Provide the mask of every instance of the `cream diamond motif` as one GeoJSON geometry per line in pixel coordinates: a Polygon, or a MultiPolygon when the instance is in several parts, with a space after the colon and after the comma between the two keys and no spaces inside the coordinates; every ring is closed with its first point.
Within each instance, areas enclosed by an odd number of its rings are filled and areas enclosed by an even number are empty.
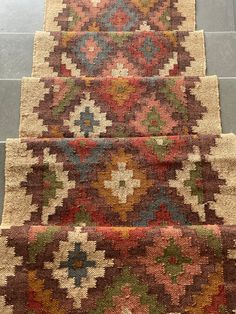
{"type": "Polygon", "coordinates": [[[96,243],[95,241],[89,241],[87,233],[83,232],[81,228],[76,227],[74,230],[69,232],[67,241],[61,241],[58,250],[53,252],[53,261],[44,263],[45,269],[51,270],[54,278],[58,281],[60,288],[65,289],[69,298],[73,300],[74,307],[79,310],[81,307],[82,300],[87,298],[88,290],[96,288],[98,278],[102,278],[105,276],[106,268],[113,267],[114,264],[113,259],[107,259],[105,256],[105,252],[101,250],[97,250],[96,243]]]}
{"type": "Polygon", "coordinates": [[[134,190],[135,188],[139,188],[140,186],[141,181],[138,179],[134,179],[133,177],[134,175],[133,170],[129,170],[125,167],[128,165],[124,162],[120,162],[119,164],[118,162],[118,171],[112,171],[111,175],[111,179],[110,181],[106,180],[104,182],[104,187],[108,189],[111,189],[112,193],[113,196],[118,197],[120,205],[121,204],[125,204],[129,195],[133,195],[134,194],[134,190]]]}
{"type": "Polygon", "coordinates": [[[115,77],[122,77],[120,76],[127,77],[128,75],[128,69],[124,68],[124,65],[122,63],[118,63],[116,68],[112,70],[112,76],[115,77]]]}
{"type": "Polygon", "coordinates": [[[111,121],[106,119],[106,113],[102,113],[100,107],[95,105],[95,101],[90,98],[90,93],[86,93],[85,98],[81,100],[80,105],[75,108],[75,111],[70,113],[70,118],[64,122],[64,125],[69,127],[70,131],[74,133],[75,136],[80,137],[78,136],[87,137],[96,137],[105,132],[107,127],[112,125],[111,121]]]}
{"type": "Polygon", "coordinates": [[[102,1],[100,0],[91,0],[92,3],[94,7],[98,7],[96,6],[102,1]]]}

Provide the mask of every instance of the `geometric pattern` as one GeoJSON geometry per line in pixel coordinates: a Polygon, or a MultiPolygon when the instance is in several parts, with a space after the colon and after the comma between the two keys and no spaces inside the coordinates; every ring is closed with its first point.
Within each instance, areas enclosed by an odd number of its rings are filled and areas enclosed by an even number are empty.
{"type": "Polygon", "coordinates": [[[150,32],[62,32],[37,32],[35,38],[35,46],[33,72],[34,77],[52,76],[67,77],[86,76],[90,77],[103,76],[117,76],[116,72],[118,68],[123,68],[122,75],[131,76],[137,75],[142,76],[178,76],[182,75],[205,76],[205,62],[204,39],[203,32],[178,32],[174,31],[160,32],[149,31],[150,32]]]}
{"type": "Polygon", "coordinates": [[[0,240],[0,253],[3,258],[1,262],[0,277],[5,279],[0,281],[0,302],[3,313],[84,313],[162,313],[234,313],[235,305],[235,287],[232,283],[235,270],[230,274],[236,261],[235,256],[225,254],[233,250],[233,244],[236,239],[236,228],[220,226],[185,226],[121,228],[107,227],[100,227],[24,226],[1,229],[0,240]]]}
{"type": "Polygon", "coordinates": [[[109,0],[83,0],[79,1],[73,0],[46,0],[47,7],[45,21],[45,27],[46,31],[122,31],[155,30],[155,31],[178,30],[190,31],[195,29],[195,23],[194,19],[195,13],[195,4],[194,0],[189,0],[186,6],[179,0],[153,0],[149,1],[135,0],[119,0],[115,1],[109,0]]]}
{"type": "Polygon", "coordinates": [[[9,140],[7,144],[5,210],[3,217],[3,224],[64,225],[131,226],[187,225],[224,224],[236,224],[235,216],[231,214],[232,210],[231,203],[235,200],[236,176],[234,164],[231,162],[236,150],[236,135],[201,135],[185,136],[176,136],[125,138],[113,138],[101,139],[97,138],[57,139],[35,139],[9,140]],[[25,155],[29,156],[24,167],[24,176],[15,176],[25,155]],[[219,167],[221,163],[221,147],[225,148],[224,167],[219,167]],[[27,207],[23,201],[18,203],[17,199],[27,199],[27,207]],[[224,208],[219,208],[220,203],[224,203],[224,208]]]}
{"type": "Polygon", "coordinates": [[[91,79],[83,78],[43,78],[39,79],[31,78],[23,79],[22,98],[21,137],[28,137],[65,138],[84,137],[128,137],[174,135],[179,134],[217,134],[221,133],[220,115],[217,83],[217,77],[198,78],[194,77],[158,78],[122,77],[124,78],[95,78],[91,79]],[[41,121],[41,125],[37,125],[29,127],[35,119],[41,121]],[[207,88],[209,97],[203,97],[201,92],[207,88]],[[42,92],[35,98],[35,88],[42,92]]]}
{"type": "Polygon", "coordinates": [[[195,31],[195,0],[46,0],[45,31],[36,33],[34,45],[33,77],[23,79],[22,86],[20,139],[6,141],[6,188],[2,228],[0,232],[0,308],[4,314],[79,314],[171,314],[236,313],[236,169],[235,165],[236,135],[221,135],[218,84],[217,77],[206,77],[206,62],[203,31],[195,31]]]}

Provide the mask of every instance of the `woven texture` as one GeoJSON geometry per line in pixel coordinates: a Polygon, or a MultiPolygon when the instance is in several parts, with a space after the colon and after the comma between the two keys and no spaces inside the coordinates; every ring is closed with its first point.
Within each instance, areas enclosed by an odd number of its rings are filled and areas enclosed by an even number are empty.
{"type": "Polygon", "coordinates": [[[175,76],[182,75],[205,76],[205,62],[204,39],[203,32],[169,32],[121,32],[117,33],[99,32],[40,32],[36,33],[35,40],[33,67],[33,76],[39,77],[44,76],[57,76],[61,77],[80,76],[87,76],[91,77],[102,76],[152,76],[156,75],[165,76],[175,76]]]}
{"type": "Polygon", "coordinates": [[[88,224],[116,226],[142,226],[171,224],[236,224],[232,206],[235,202],[236,180],[235,163],[231,163],[236,153],[236,136],[220,136],[208,136],[193,137],[187,136],[114,139],[36,140],[14,140],[7,143],[7,173],[4,224],[13,223],[17,225],[26,223],[37,224],[88,224]]]}
{"type": "Polygon", "coordinates": [[[191,31],[195,30],[195,0],[153,0],[149,1],[131,0],[96,0],[90,1],[84,0],[80,1],[74,0],[46,0],[45,30],[50,31],[133,31],[140,30],[145,31],[154,30],[158,31],[175,30],[191,31]]]}
{"type": "Polygon", "coordinates": [[[232,134],[221,135],[218,81],[216,76],[206,77],[206,61],[203,31],[195,31],[195,0],[46,0],[44,31],[35,34],[32,78],[22,79],[20,139],[8,139],[6,146],[6,179],[4,211],[0,236],[0,307],[2,314],[235,314],[236,308],[236,136],[232,134]]]}
{"type": "MultiPolygon", "coordinates": [[[[227,308],[236,306],[234,297],[236,292],[234,283],[236,279],[235,272],[235,259],[236,250],[234,244],[236,233],[235,227],[230,228],[213,226],[198,227],[132,228],[97,228],[29,227],[25,226],[2,230],[0,240],[2,256],[1,267],[5,267],[5,272],[0,278],[0,283],[4,285],[0,293],[5,295],[8,303],[13,305],[16,313],[58,313],[63,314],[94,313],[98,314],[103,313],[115,314],[126,313],[144,314],[149,313],[157,314],[176,313],[233,313],[227,308]]],[[[4,305],[4,300],[0,297],[0,304],[4,306],[5,313],[12,313],[12,307],[4,305]]]]}
{"type": "Polygon", "coordinates": [[[216,77],[195,77],[161,78],[120,77],[120,78],[71,79],[59,78],[27,78],[22,81],[21,124],[20,131],[21,137],[52,137],[56,138],[87,137],[130,137],[187,134],[221,134],[221,127],[219,107],[218,84],[216,77]]]}

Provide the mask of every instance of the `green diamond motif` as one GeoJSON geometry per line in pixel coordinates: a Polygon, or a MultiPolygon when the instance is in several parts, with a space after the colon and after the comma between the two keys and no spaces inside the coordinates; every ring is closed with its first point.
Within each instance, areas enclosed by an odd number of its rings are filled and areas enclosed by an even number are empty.
{"type": "MultiPolygon", "coordinates": [[[[148,313],[153,314],[162,314],[166,313],[166,309],[161,303],[156,300],[155,296],[148,294],[148,286],[145,285],[145,283],[140,282],[138,278],[133,274],[130,268],[124,267],[121,272],[120,276],[114,279],[113,283],[110,287],[106,288],[103,294],[103,298],[99,300],[96,305],[96,309],[89,312],[89,314],[102,314],[106,312],[106,309],[112,309],[113,307],[114,297],[118,296],[122,293],[122,288],[128,286],[131,288],[132,294],[139,297],[142,305],[147,305],[149,309],[148,313]]],[[[128,312],[124,309],[124,313],[128,312]]]]}
{"type": "Polygon", "coordinates": [[[192,263],[192,259],[188,257],[183,254],[181,249],[175,242],[173,238],[172,237],[169,241],[169,245],[165,248],[164,253],[162,257],[157,257],[155,261],[159,264],[163,264],[165,269],[165,273],[169,275],[173,283],[177,283],[177,277],[183,273],[184,264],[190,264],[192,263]]]}
{"type": "Polygon", "coordinates": [[[195,170],[191,170],[190,173],[190,179],[185,181],[184,184],[186,186],[191,188],[191,194],[198,197],[198,201],[200,205],[201,204],[204,202],[204,189],[202,172],[202,168],[200,163],[195,163],[195,170]]]}
{"type": "Polygon", "coordinates": [[[162,160],[163,160],[168,153],[171,145],[173,141],[165,137],[161,137],[159,138],[152,138],[146,142],[146,145],[151,148],[161,161],[162,160]]]}
{"type": "Polygon", "coordinates": [[[165,10],[165,11],[161,17],[160,16],[160,21],[168,27],[168,29],[171,27],[170,16],[169,10],[165,10]]]}
{"type": "Polygon", "coordinates": [[[155,107],[152,107],[151,111],[147,114],[147,116],[146,120],[142,121],[142,124],[148,128],[149,133],[153,134],[154,135],[158,135],[160,132],[163,126],[167,125],[166,124],[163,120],[162,122],[160,115],[157,111],[155,107]]]}
{"type": "Polygon", "coordinates": [[[63,184],[62,182],[57,180],[56,172],[51,170],[50,171],[49,164],[44,164],[43,173],[43,205],[45,206],[49,206],[49,203],[51,199],[55,199],[57,189],[61,189],[63,188],[63,184]]]}

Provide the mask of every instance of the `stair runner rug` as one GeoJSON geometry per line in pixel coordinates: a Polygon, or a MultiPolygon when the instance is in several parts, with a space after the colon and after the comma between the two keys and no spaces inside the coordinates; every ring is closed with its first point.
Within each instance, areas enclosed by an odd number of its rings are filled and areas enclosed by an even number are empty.
{"type": "Polygon", "coordinates": [[[136,228],[92,227],[30,226],[6,228],[1,231],[0,246],[2,254],[1,265],[6,270],[0,278],[0,305],[4,313],[18,313],[43,313],[74,314],[83,313],[98,314],[102,313],[111,314],[146,314],[187,313],[191,314],[202,313],[233,313],[232,309],[236,307],[236,295],[235,282],[236,278],[235,265],[236,250],[235,245],[236,227],[209,226],[201,227],[150,227],[136,228]],[[5,305],[5,298],[9,305],[5,305]]]}
{"type": "Polygon", "coordinates": [[[25,78],[22,82],[21,115],[21,122],[20,133],[21,137],[46,137],[50,138],[93,137],[132,137],[185,134],[221,134],[221,128],[219,104],[218,82],[216,77],[194,77],[162,78],[158,77],[146,78],[137,77],[103,78],[49,78],[25,78]]]}
{"type": "Polygon", "coordinates": [[[90,1],[86,0],[46,0],[45,30],[48,31],[100,31],[148,31],[152,30],[159,31],[174,30],[191,31],[195,30],[195,0],[147,0],[94,0],[90,1]]]}
{"type": "Polygon", "coordinates": [[[203,31],[195,31],[195,0],[46,0],[45,24],[44,31],[36,33],[34,46],[33,77],[23,79],[22,87],[20,139],[8,140],[6,146],[6,188],[3,220],[0,233],[0,308],[3,314],[186,314],[236,314],[236,135],[221,135],[218,84],[216,77],[206,77],[206,62],[203,31]]]}
{"type": "Polygon", "coordinates": [[[155,32],[151,31],[149,32],[41,32],[36,33],[34,49],[33,70],[33,76],[37,77],[48,76],[70,77],[83,76],[95,77],[100,76],[151,76],[155,75],[164,76],[175,76],[182,75],[205,76],[205,60],[204,37],[203,32],[175,32],[171,31],[163,32],[155,32]]]}
{"type": "Polygon", "coordinates": [[[35,224],[78,225],[85,223],[89,225],[108,226],[143,226],[173,224],[236,224],[236,217],[234,213],[234,206],[236,202],[236,169],[235,165],[236,145],[236,135],[225,135],[219,136],[207,135],[205,136],[192,136],[147,137],[119,139],[115,138],[89,139],[83,138],[71,139],[39,140],[35,139],[9,140],[7,145],[5,210],[3,220],[4,224],[10,224],[21,225],[25,223],[35,224]]]}

